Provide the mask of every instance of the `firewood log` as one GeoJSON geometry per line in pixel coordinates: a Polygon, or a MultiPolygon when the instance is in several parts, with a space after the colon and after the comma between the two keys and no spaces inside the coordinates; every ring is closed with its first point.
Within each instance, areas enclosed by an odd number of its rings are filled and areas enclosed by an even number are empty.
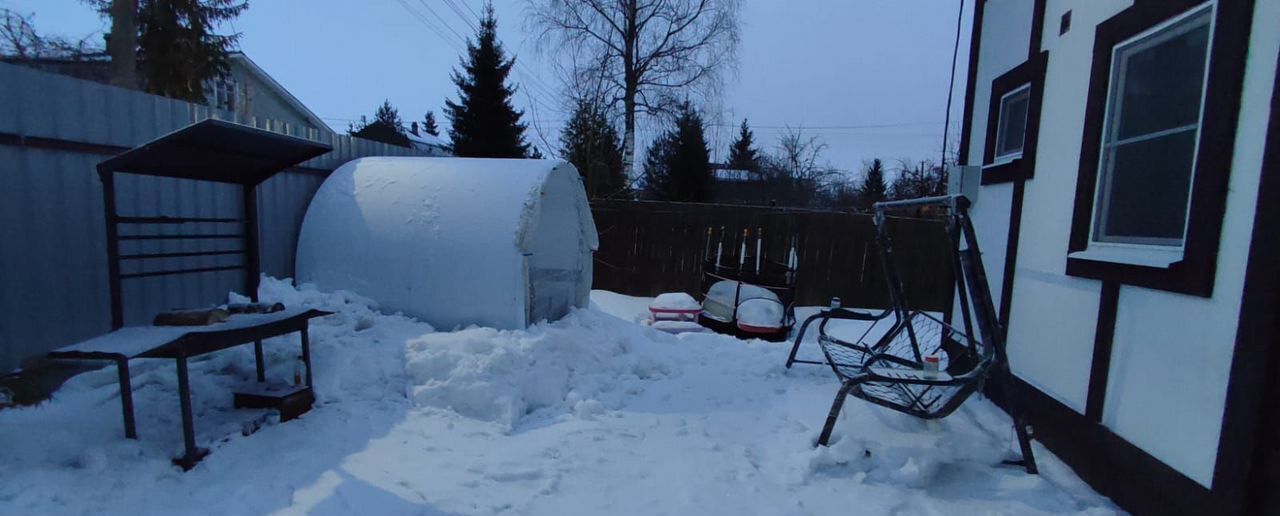
{"type": "Polygon", "coordinates": [[[200,326],[227,321],[230,315],[227,310],[216,308],[206,309],[176,310],[158,313],[152,323],[156,326],[200,326]]]}
{"type": "Polygon", "coordinates": [[[286,307],[281,303],[234,303],[226,305],[226,310],[231,314],[244,314],[273,313],[283,311],[286,307]]]}

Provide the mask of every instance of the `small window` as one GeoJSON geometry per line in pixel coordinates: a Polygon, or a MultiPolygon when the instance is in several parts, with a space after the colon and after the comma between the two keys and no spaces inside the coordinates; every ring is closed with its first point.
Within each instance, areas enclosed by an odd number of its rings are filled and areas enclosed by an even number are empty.
{"type": "Polygon", "coordinates": [[[230,77],[220,77],[213,80],[213,92],[212,99],[214,108],[229,111],[236,111],[239,106],[240,97],[239,84],[236,80],[230,77]]]}
{"type": "Polygon", "coordinates": [[[1000,103],[998,125],[994,160],[998,162],[1009,161],[1021,157],[1023,153],[1027,122],[1027,117],[1030,105],[1030,85],[1027,84],[1002,96],[1000,103]]]}
{"type": "Polygon", "coordinates": [[[1096,243],[1141,245],[1180,248],[1184,242],[1198,145],[1212,27],[1213,5],[1207,4],[1114,47],[1099,161],[1099,179],[1095,197],[1091,241],[1096,243]]]}

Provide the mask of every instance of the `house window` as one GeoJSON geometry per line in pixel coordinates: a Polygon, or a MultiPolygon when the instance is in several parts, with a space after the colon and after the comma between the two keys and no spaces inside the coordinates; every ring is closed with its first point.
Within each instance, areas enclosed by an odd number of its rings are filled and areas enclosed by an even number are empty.
{"type": "Polygon", "coordinates": [[[238,81],[230,77],[220,77],[213,80],[212,97],[213,105],[216,109],[230,111],[236,111],[240,104],[240,94],[238,81]]]}
{"type": "Polygon", "coordinates": [[[1096,26],[1091,74],[1081,142],[1079,169],[1066,266],[1069,275],[1206,297],[1212,294],[1232,161],[1252,16],[1252,4],[1235,2],[1141,1],[1096,26]]]}
{"type": "Polygon", "coordinates": [[[1002,96],[1000,104],[994,161],[998,163],[1015,159],[1022,157],[1026,131],[1027,119],[1030,103],[1030,83],[1002,96]]]}
{"type": "Polygon", "coordinates": [[[1041,101],[1044,84],[1044,76],[1048,61],[1048,52],[1042,52],[992,80],[986,128],[981,181],[983,185],[1030,179],[1034,171],[1041,101]]]}
{"type": "Polygon", "coordinates": [[[1138,244],[1181,247],[1184,239],[1199,132],[1212,25],[1212,5],[1206,5],[1120,45],[1114,50],[1100,165],[1100,179],[1095,201],[1096,210],[1092,236],[1094,242],[1138,244]]]}

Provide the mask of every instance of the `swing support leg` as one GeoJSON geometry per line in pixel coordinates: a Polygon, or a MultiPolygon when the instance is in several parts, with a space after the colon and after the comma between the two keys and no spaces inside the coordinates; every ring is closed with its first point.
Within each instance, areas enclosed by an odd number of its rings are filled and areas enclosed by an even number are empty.
{"type": "Polygon", "coordinates": [[[827,446],[840,412],[846,399],[853,388],[856,384],[852,381],[845,381],[842,386],[834,401],[821,434],[815,446],[827,446]]]}

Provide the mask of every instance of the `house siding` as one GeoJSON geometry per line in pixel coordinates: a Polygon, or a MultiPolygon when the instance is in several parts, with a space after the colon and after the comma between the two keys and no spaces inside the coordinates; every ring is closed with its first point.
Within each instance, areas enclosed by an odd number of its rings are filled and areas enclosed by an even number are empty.
{"type": "Polygon", "coordinates": [[[242,85],[246,98],[243,108],[237,108],[237,114],[248,117],[253,117],[285,123],[298,128],[308,128],[321,131],[330,132],[329,127],[316,127],[306,114],[294,107],[273,87],[258,78],[256,74],[248,69],[248,65],[237,59],[233,59],[231,63],[232,75],[242,85]]]}
{"type": "MultiPolygon", "coordinates": [[[[1047,0],[1041,48],[1049,53],[1034,179],[1025,181],[1020,236],[1017,240],[1008,333],[1009,360],[1017,376],[1080,415],[1086,414],[1090,377],[1106,379],[1098,421],[1107,430],[1206,489],[1205,500],[1223,496],[1212,483],[1219,464],[1218,454],[1248,255],[1280,39],[1273,24],[1280,18],[1280,0],[1257,0],[1255,4],[1225,213],[1212,297],[1199,297],[1119,284],[1113,332],[1102,332],[1098,325],[1102,288],[1100,281],[1069,276],[1065,273],[1088,92],[1096,25],[1129,7],[1130,2],[1083,2],[1047,0]],[[1095,370],[1094,343],[1097,336],[1112,335],[1106,370],[1095,370]],[[1059,19],[1070,9],[1073,23],[1067,34],[1059,35],[1059,19]]],[[[990,0],[985,7],[973,113],[966,128],[971,134],[968,163],[980,162],[990,81],[1010,64],[986,56],[991,34],[1023,33],[1020,18],[997,15],[1004,3],[990,0]]],[[[1009,213],[1008,185],[988,185],[981,188],[976,208],[1009,213]]],[[[1003,233],[1007,239],[1009,223],[994,217],[974,217],[980,234],[994,235],[982,247],[991,253],[1003,233]]],[[[1005,279],[992,273],[993,286],[1005,279]]]]}

